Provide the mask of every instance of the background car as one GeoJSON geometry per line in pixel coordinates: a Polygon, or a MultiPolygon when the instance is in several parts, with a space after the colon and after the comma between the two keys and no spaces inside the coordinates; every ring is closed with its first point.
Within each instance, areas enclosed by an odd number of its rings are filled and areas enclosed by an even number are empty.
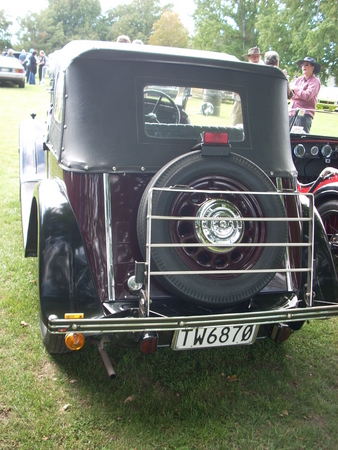
{"type": "Polygon", "coordinates": [[[22,65],[18,59],[14,57],[8,57],[0,56],[0,83],[10,83],[17,84],[21,88],[25,88],[25,73],[24,69],[22,65]]]}
{"type": "Polygon", "coordinates": [[[318,101],[316,107],[316,109],[321,110],[325,110],[334,111],[338,109],[338,87],[331,87],[321,86],[318,96],[318,101]]]}

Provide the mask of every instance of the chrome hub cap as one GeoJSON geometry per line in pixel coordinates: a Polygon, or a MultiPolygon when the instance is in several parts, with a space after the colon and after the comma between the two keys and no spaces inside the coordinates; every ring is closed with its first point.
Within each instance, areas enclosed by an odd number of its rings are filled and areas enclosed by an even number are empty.
{"type": "MultiPolygon", "coordinates": [[[[242,216],[238,208],[233,204],[223,199],[210,199],[201,205],[201,206],[197,212],[197,217],[201,219],[195,221],[195,230],[197,238],[201,243],[208,244],[230,245],[241,241],[243,236],[244,228],[243,221],[240,220],[242,216]]],[[[226,246],[216,247],[208,247],[211,251],[219,253],[226,253],[231,251],[234,247],[226,246]]]]}

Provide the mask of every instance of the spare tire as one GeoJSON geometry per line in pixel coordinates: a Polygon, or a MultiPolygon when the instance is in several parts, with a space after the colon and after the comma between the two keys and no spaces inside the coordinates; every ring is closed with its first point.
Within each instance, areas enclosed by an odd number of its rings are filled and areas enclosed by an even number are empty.
{"type": "Polygon", "coordinates": [[[191,217],[205,217],[210,220],[157,220],[152,223],[152,243],[201,244],[228,244],[228,247],[207,246],[199,247],[161,247],[151,248],[151,270],[164,272],[169,271],[206,271],[211,273],[202,274],[158,275],[157,279],[171,293],[185,299],[199,304],[217,306],[232,305],[248,299],[263,289],[274,276],[274,272],[250,273],[250,270],[265,269],[279,269],[285,253],[285,246],[260,247],[250,245],[256,243],[287,243],[287,223],[282,220],[272,222],[262,221],[242,221],[241,218],[277,217],[283,219],[286,215],[282,199],[276,195],[256,195],[260,192],[276,192],[275,186],[263,171],[248,159],[235,154],[222,157],[204,157],[199,150],[181,156],[170,162],[157,173],[146,188],[139,207],[137,225],[138,240],[141,251],[145,257],[146,245],[148,193],[151,188],[176,187],[199,190],[204,192],[153,191],[152,204],[152,215],[162,216],[191,217]],[[218,273],[222,270],[244,270],[248,273],[218,273]],[[247,247],[230,247],[236,243],[248,243],[247,247]],[[237,191],[251,192],[256,194],[242,194],[237,191]],[[228,222],[227,218],[240,219],[228,222]],[[226,194],[217,191],[232,191],[226,194]]]}

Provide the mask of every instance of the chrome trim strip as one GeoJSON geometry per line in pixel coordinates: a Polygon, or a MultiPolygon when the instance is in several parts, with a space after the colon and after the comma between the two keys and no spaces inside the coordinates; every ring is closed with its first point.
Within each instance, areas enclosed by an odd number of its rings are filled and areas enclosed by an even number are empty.
{"type": "Polygon", "coordinates": [[[108,173],[104,173],[103,176],[104,202],[105,225],[106,247],[107,278],[108,282],[108,297],[109,301],[115,301],[115,283],[114,279],[113,250],[112,226],[111,207],[110,175],[108,173]]]}
{"type": "MultiPolygon", "coordinates": [[[[290,256],[290,249],[294,244],[289,243],[285,251],[285,256],[284,260],[285,262],[285,266],[288,270],[286,274],[287,288],[288,291],[292,291],[293,284],[292,281],[291,271],[290,256]]],[[[276,177],[276,186],[278,191],[282,193],[283,191],[283,182],[281,177],[276,177]]],[[[283,202],[283,197],[281,194],[281,199],[283,202]]],[[[309,246],[311,245],[309,242],[308,244],[304,244],[309,246]]]]}
{"type": "Polygon", "coordinates": [[[314,197],[309,196],[309,217],[311,220],[309,223],[309,240],[312,245],[310,250],[308,252],[308,267],[311,269],[307,276],[307,281],[308,291],[305,299],[306,305],[311,307],[313,304],[313,275],[314,253],[314,244],[315,240],[314,235],[314,197]]]}

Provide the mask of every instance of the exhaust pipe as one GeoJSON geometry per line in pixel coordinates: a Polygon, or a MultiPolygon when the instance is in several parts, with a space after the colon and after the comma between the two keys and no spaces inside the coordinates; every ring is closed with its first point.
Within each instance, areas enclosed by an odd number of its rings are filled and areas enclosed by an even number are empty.
{"type": "Polygon", "coordinates": [[[94,340],[92,341],[97,347],[101,356],[103,362],[107,371],[108,375],[111,380],[115,379],[116,375],[116,374],[110,360],[105,348],[103,343],[105,343],[104,338],[100,341],[94,340]]]}

